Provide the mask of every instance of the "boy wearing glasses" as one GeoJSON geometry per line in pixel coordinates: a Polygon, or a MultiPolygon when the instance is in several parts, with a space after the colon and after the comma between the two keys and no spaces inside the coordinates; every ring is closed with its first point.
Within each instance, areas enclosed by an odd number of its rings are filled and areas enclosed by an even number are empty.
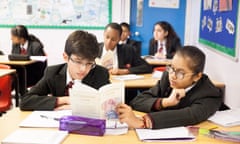
{"type": "Polygon", "coordinates": [[[197,48],[193,46],[185,46],[178,50],[174,56],[172,60],[172,64],[168,66],[167,71],[163,73],[161,80],[155,86],[148,90],[140,94],[132,100],[131,105],[133,109],[139,111],[148,113],[141,118],[136,117],[132,111],[131,107],[124,104],[118,105],[117,109],[119,116],[119,120],[122,122],[126,122],[130,127],[137,128],[151,128],[156,129],[173,127],[180,126],[184,126],[193,125],[201,122],[206,120],[219,109],[222,101],[222,95],[221,91],[212,84],[207,75],[203,74],[204,67],[205,63],[205,55],[202,51],[197,48]]]}
{"type": "Polygon", "coordinates": [[[63,57],[66,63],[48,67],[46,70],[44,75],[40,81],[36,85],[32,87],[30,91],[23,96],[22,97],[20,107],[21,110],[57,110],[70,109],[70,102],[68,94],[68,89],[75,82],[81,82],[90,86],[97,89],[106,84],[110,83],[109,78],[108,70],[102,67],[95,64],[95,59],[98,54],[98,44],[97,40],[95,36],[87,32],[78,30],[70,34],[65,44],[65,49],[63,55],[63,57]]]}

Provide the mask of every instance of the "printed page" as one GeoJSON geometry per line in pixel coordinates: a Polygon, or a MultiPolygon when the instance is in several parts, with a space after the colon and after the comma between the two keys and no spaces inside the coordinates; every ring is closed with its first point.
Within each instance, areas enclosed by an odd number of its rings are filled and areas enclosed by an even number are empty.
{"type": "Polygon", "coordinates": [[[124,96],[125,92],[124,83],[122,82],[116,82],[118,83],[114,83],[106,85],[100,88],[101,98],[100,105],[99,109],[101,109],[101,117],[107,120],[110,119],[118,119],[118,116],[115,110],[117,105],[120,103],[124,103],[124,96]]]}
{"type": "Polygon", "coordinates": [[[60,111],[34,111],[18,125],[21,127],[54,127],[58,128],[59,126],[59,120],[62,116],[71,115],[72,115],[72,111],[70,110],[64,110],[60,111]]]}
{"type": "Polygon", "coordinates": [[[99,91],[85,84],[79,83],[75,83],[72,89],[70,89],[70,101],[73,115],[86,117],[93,118],[99,118],[101,117],[100,112],[100,100],[101,96],[99,91]]]}

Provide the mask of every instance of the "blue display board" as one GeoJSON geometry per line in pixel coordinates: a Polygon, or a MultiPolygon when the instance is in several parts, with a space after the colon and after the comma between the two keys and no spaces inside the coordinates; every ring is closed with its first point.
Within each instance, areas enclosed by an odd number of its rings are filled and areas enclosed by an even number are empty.
{"type": "Polygon", "coordinates": [[[236,44],[238,20],[238,13],[239,1],[237,0],[202,0],[201,3],[201,7],[200,26],[199,31],[200,29],[199,42],[201,43],[208,46],[208,47],[217,51],[234,59],[237,59],[238,53],[236,52],[238,52],[236,44]]]}
{"type": "Polygon", "coordinates": [[[76,29],[76,28],[85,29],[104,29],[105,25],[111,22],[112,14],[111,16],[112,10],[112,1],[110,0],[51,0],[0,0],[0,27],[11,27],[17,24],[21,24],[31,28],[67,28],[67,29],[71,28],[76,29]]]}

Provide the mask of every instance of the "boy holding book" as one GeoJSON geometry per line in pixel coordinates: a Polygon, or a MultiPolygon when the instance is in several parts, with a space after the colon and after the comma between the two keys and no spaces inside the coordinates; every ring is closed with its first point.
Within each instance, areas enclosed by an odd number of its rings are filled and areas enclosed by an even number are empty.
{"type": "Polygon", "coordinates": [[[45,73],[41,80],[34,86],[33,86],[29,92],[22,96],[21,100],[20,109],[23,110],[57,110],[70,109],[70,102],[68,94],[68,89],[75,82],[81,82],[90,86],[97,89],[106,84],[110,83],[108,71],[104,68],[95,64],[95,59],[99,52],[97,39],[94,35],[84,31],[78,30],[70,34],[65,44],[65,49],[63,55],[63,57],[66,63],[48,67],[45,71],[45,73]]]}

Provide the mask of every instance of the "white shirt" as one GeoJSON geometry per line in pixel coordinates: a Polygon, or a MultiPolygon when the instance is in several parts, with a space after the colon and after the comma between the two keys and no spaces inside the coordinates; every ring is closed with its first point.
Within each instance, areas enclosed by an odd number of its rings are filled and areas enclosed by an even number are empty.
{"type": "Polygon", "coordinates": [[[162,41],[158,40],[157,44],[158,48],[158,51],[160,47],[161,49],[161,43],[162,45],[162,49],[163,47],[162,52],[165,56],[167,54],[166,51],[166,40],[162,41]]]}
{"type": "Polygon", "coordinates": [[[28,41],[27,41],[22,45],[21,43],[20,48],[24,48],[26,51],[28,47],[28,41]]]}

